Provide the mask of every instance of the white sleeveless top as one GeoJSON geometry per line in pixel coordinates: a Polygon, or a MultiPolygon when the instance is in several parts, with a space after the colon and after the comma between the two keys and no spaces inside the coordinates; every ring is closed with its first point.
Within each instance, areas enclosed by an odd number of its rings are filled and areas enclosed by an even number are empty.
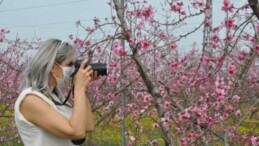
{"type": "MultiPolygon", "coordinates": [[[[42,93],[34,90],[31,89],[33,88],[27,88],[21,92],[18,98],[15,103],[15,123],[19,133],[24,145],[27,146],[76,146],[70,141],[72,140],[60,138],[56,136],[51,134],[30,122],[25,119],[21,113],[19,108],[21,102],[27,94],[33,94],[41,98],[45,101],[52,107],[59,112],[65,116],[65,117],[70,118],[72,114],[72,108],[65,106],[58,106],[56,105],[42,93]]],[[[53,94],[52,97],[54,98],[58,98],[53,94]]]]}

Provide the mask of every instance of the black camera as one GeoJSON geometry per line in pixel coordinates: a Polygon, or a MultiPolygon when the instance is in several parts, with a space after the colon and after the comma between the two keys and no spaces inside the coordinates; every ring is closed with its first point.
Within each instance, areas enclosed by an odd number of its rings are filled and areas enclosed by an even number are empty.
{"type": "MultiPolygon", "coordinates": [[[[108,75],[107,66],[107,64],[103,63],[89,63],[87,62],[84,67],[85,68],[89,65],[91,65],[93,71],[96,71],[98,76],[103,76],[108,75]]],[[[76,71],[77,72],[80,67],[80,66],[83,61],[84,60],[79,59],[81,60],[76,60],[76,62],[74,64],[76,71]]]]}

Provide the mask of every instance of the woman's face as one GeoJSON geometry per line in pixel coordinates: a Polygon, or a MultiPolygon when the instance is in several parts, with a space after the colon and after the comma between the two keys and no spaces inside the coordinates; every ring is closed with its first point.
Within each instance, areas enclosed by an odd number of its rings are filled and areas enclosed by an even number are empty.
{"type": "Polygon", "coordinates": [[[62,67],[73,67],[74,69],[74,61],[70,60],[65,60],[60,64],[56,63],[54,64],[52,69],[51,72],[52,74],[58,78],[63,78],[64,74],[63,73],[62,67]]]}

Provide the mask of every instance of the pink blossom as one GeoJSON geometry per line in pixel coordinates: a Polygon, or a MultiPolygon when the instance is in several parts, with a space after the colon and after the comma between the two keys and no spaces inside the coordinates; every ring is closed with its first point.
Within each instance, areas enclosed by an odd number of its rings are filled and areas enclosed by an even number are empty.
{"type": "Polygon", "coordinates": [[[127,146],[133,146],[133,145],[132,141],[128,141],[127,144],[127,146]]]}
{"type": "Polygon", "coordinates": [[[114,94],[110,93],[106,96],[107,101],[108,100],[114,100],[116,98],[114,94]]]}
{"type": "Polygon", "coordinates": [[[137,31],[137,37],[142,37],[142,34],[140,30],[138,33],[137,31]]]}
{"type": "Polygon", "coordinates": [[[224,96],[218,96],[217,99],[217,103],[219,104],[224,102],[224,96]]]}
{"type": "Polygon", "coordinates": [[[129,44],[132,45],[134,45],[135,41],[134,38],[130,38],[129,40],[129,44]]]}
{"type": "Polygon", "coordinates": [[[232,98],[234,103],[238,103],[240,99],[241,98],[237,95],[234,95],[232,98]]]}
{"type": "Polygon", "coordinates": [[[10,30],[1,29],[0,34],[0,43],[2,43],[4,41],[5,37],[6,34],[10,33],[10,30]]]}
{"type": "Polygon", "coordinates": [[[110,101],[108,104],[109,108],[110,107],[114,105],[114,101],[110,101]]]}
{"type": "Polygon", "coordinates": [[[93,33],[94,31],[95,30],[89,27],[88,26],[85,30],[89,33],[93,33]]]}
{"type": "Polygon", "coordinates": [[[143,108],[145,109],[140,110],[140,113],[144,113],[147,112],[147,107],[143,108]]]}
{"type": "Polygon", "coordinates": [[[118,79],[117,75],[113,74],[110,74],[108,77],[108,81],[111,83],[115,84],[118,83],[118,79]]]}
{"type": "Polygon", "coordinates": [[[176,43],[171,43],[170,48],[173,50],[177,48],[177,47],[176,43]]]}
{"type": "Polygon", "coordinates": [[[151,44],[149,40],[145,39],[146,40],[142,40],[139,44],[139,50],[140,48],[149,49],[151,46],[151,44]]]}
{"type": "Polygon", "coordinates": [[[113,50],[117,55],[121,57],[126,55],[126,52],[122,46],[117,42],[115,42],[112,46],[111,50],[113,50]]]}
{"type": "Polygon", "coordinates": [[[241,61],[243,61],[245,57],[247,54],[248,53],[243,50],[239,52],[238,55],[238,59],[241,61]]]}
{"type": "Polygon", "coordinates": [[[179,1],[175,3],[173,1],[171,4],[171,11],[180,13],[182,10],[183,4],[184,3],[179,1]]]}
{"type": "Polygon", "coordinates": [[[233,63],[229,63],[228,66],[228,68],[229,72],[232,76],[236,74],[236,68],[234,64],[233,63]]]}
{"type": "Polygon", "coordinates": [[[83,41],[81,39],[77,38],[74,40],[74,42],[75,46],[81,48],[83,47],[83,41]]]}
{"type": "Polygon", "coordinates": [[[99,18],[95,17],[93,20],[95,24],[98,24],[100,22],[99,18]]]}
{"type": "Polygon", "coordinates": [[[0,43],[2,43],[4,41],[5,37],[5,33],[1,32],[0,33],[0,43]]]}
{"type": "Polygon", "coordinates": [[[168,109],[170,106],[170,102],[166,101],[164,103],[164,109],[168,109]]]}
{"type": "Polygon", "coordinates": [[[119,63],[115,61],[111,61],[109,64],[109,68],[112,69],[120,69],[120,67],[119,63]]]}
{"type": "Polygon", "coordinates": [[[199,60],[201,64],[210,65],[211,63],[211,59],[205,56],[204,57],[200,57],[199,60]]]}
{"type": "Polygon", "coordinates": [[[173,69],[178,69],[181,65],[177,62],[172,62],[174,63],[169,63],[170,68],[173,69]]]}
{"type": "Polygon", "coordinates": [[[154,123],[153,126],[153,128],[158,128],[159,126],[159,124],[158,123],[154,123]]]}
{"type": "Polygon", "coordinates": [[[226,40],[227,38],[227,42],[230,43],[232,42],[233,36],[229,34],[228,33],[226,40]]]}
{"type": "Polygon", "coordinates": [[[209,19],[205,19],[204,25],[207,27],[210,27],[211,25],[211,23],[209,19]]]}
{"type": "Polygon", "coordinates": [[[144,97],[144,101],[143,99],[144,103],[146,103],[150,102],[152,98],[151,95],[145,95],[144,97]]]}
{"type": "Polygon", "coordinates": [[[140,18],[142,17],[142,11],[138,10],[136,14],[137,17],[140,18]]]}
{"type": "Polygon", "coordinates": [[[158,143],[156,139],[154,139],[151,141],[152,145],[153,146],[158,146],[158,143]]]}
{"type": "Polygon", "coordinates": [[[142,11],[142,15],[145,19],[146,20],[150,19],[150,18],[153,14],[153,7],[151,5],[148,7],[143,9],[145,10],[142,11]]]}
{"type": "Polygon", "coordinates": [[[128,15],[130,16],[134,16],[136,14],[135,11],[128,11],[128,15]]]}
{"type": "Polygon", "coordinates": [[[100,54],[101,50],[101,48],[98,44],[95,48],[96,48],[97,52],[99,52],[100,54]]]}
{"type": "Polygon", "coordinates": [[[114,24],[115,23],[116,24],[117,23],[116,20],[117,17],[116,16],[112,16],[112,18],[111,18],[114,24]]]}
{"type": "Polygon", "coordinates": [[[126,55],[127,54],[125,50],[121,47],[117,48],[116,49],[116,54],[121,57],[126,55]]]}
{"type": "Polygon", "coordinates": [[[141,21],[136,25],[136,29],[140,30],[140,29],[144,28],[144,23],[145,22],[141,21]]]}
{"type": "Polygon", "coordinates": [[[219,41],[219,37],[215,34],[213,34],[210,39],[212,41],[216,43],[220,42],[219,41]]]}
{"type": "Polygon", "coordinates": [[[200,1],[199,3],[198,1],[198,5],[200,8],[204,8],[205,6],[205,5],[204,1],[200,1]]]}
{"type": "Polygon", "coordinates": [[[165,89],[165,86],[164,85],[160,85],[159,88],[160,91],[165,89]]]}
{"type": "Polygon", "coordinates": [[[188,135],[189,138],[195,138],[195,134],[192,130],[188,135]]]}
{"type": "Polygon", "coordinates": [[[225,107],[226,111],[231,112],[233,112],[233,107],[230,105],[226,105],[225,107]]]}
{"type": "Polygon", "coordinates": [[[131,141],[135,141],[136,140],[134,136],[131,135],[130,138],[131,141]]]}
{"type": "Polygon", "coordinates": [[[213,33],[219,32],[220,31],[220,27],[216,27],[213,29],[213,33]]]}
{"type": "Polygon", "coordinates": [[[238,111],[235,111],[235,116],[236,116],[240,117],[242,114],[240,110],[236,110],[238,111]]]}
{"type": "Polygon", "coordinates": [[[145,8],[142,9],[144,10],[138,10],[136,14],[137,18],[144,18],[145,21],[146,19],[146,21],[150,19],[153,15],[153,8],[151,4],[150,6],[149,6],[145,8]]]}
{"type": "Polygon", "coordinates": [[[231,5],[229,0],[224,0],[223,4],[222,9],[224,12],[233,12],[234,6],[232,3],[231,5]]]}
{"type": "Polygon", "coordinates": [[[257,40],[256,39],[255,37],[252,37],[250,41],[251,41],[252,44],[255,44],[257,40]]]}
{"type": "Polygon", "coordinates": [[[234,126],[230,126],[227,128],[230,133],[233,133],[235,131],[236,127],[234,126]]]}
{"type": "Polygon", "coordinates": [[[202,111],[199,107],[195,107],[192,109],[192,113],[193,112],[198,116],[196,117],[200,117],[202,114],[201,115],[202,111]]]}
{"type": "Polygon", "coordinates": [[[190,118],[190,114],[187,110],[183,115],[182,113],[182,117],[185,121],[186,120],[190,118]]]}
{"type": "Polygon", "coordinates": [[[225,27],[228,29],[233,29],[234,27],[234,19],[233,18],[229,18],[227,19],[226,17],[225,22],[225,27]]]}
{"type": "Polygon", "coordinates": [[[218,96],[223,96],[227,93],[226,92],[225,90],[220,88],[217,88],[216,87],[215,92],[217,95],[218,96]]]}
{"type": "Polygon", "coordinates": [[[165,117],[161,118],[161,122],[163,123],[167,123],[171,120],[170,119],[167,115],[167,117],[163,118],[165,117]]]}
{"type": "Polygon", "coordinates": [[[159,35],[162,39],[165,39],[166,37],[166,35],[164,31],[161,31],[159,35]]]}
{"type": "Polygon", "coordinates": [[[259,137],[253,136],[251,136],[251,142],[252,146],[258,146],[259,144],[259,137]]]}
{"type": "Polygon", "coordinates": [[[90,40],[86,40],[85,43],[86,46],[90,46],[91,45],[91,41],[90,40]]]}
{"type": "Polygon", "coordinates": [[[186,139],[184,138],[182,138],[181,141],[181,145],[183,146],[187,146],[187,144],[188,144],[186,139]]]}
{"type": "Polygon", "coordinates": [[[255,45],[253,49],[255,50],[253,51],[259,52],[259,45],[255,45]]]}
{"type": "Polygon", "coordinates": [[[182,11],[179,13],[183,16],[187,15],[186,14],[186,11],[182,11]]]}

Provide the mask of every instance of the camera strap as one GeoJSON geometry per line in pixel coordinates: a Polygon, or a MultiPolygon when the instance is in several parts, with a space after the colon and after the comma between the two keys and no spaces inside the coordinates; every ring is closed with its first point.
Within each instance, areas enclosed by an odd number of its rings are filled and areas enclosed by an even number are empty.
{"type": "Polygon", "coordinates": [[[59,102],[52,98],[53,97],[49,94],[47,92],[44,88],[42,91],[41,89],[41,93],[43,94],[49,99],[56,105],[61,106],[65,105],[69,107],[72,107],[70,105],[66,104],[67,101],[69,97],[70,93],[69,94],[63,103],[61,102],[59,102]]]}

